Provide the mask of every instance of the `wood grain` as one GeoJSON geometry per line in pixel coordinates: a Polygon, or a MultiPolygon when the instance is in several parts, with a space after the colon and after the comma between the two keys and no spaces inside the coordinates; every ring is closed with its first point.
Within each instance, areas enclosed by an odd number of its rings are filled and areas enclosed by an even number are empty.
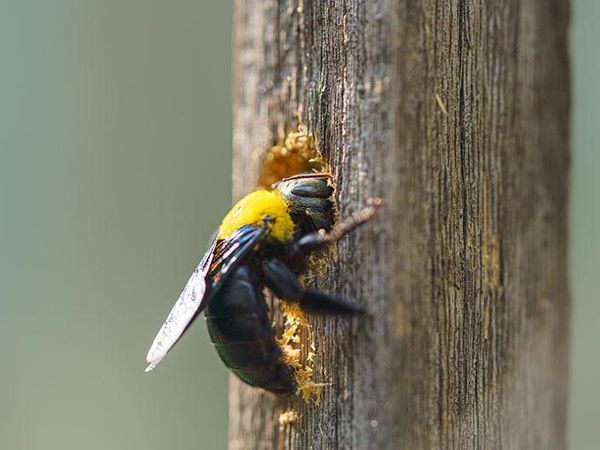
{"type": "Polygon", "coordinates": [[[339,244],[320,286],[366,304],[375,318],[358,322],[310,317],[318,343],[317,378],[329,382],[320,407],[254,390],[232,378],[230,390],[230,449],[384,449],[475,448],[565,449],[570,309],[567,273],[569,154],[569,65],[567,49],[568,0],[451,1],[351,0],[309,1],[237,0],[234,25],[234,195],[238,197],[255,186],[258,169],[254,149],[273,143],[283,126],[300,118],[316,136],[335,176],[338,202],[342,216],[364,205],[369,197],[382,196],[386,206],[380,218],[339,244]],[[278,416],[289,408],[300,414],[296,423],[280,426],[278,416]]]}

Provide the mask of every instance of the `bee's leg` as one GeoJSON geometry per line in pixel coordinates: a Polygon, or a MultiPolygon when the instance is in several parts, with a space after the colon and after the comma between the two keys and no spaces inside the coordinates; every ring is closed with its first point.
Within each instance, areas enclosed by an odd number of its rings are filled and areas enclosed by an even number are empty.
{"type": "Polygon", "coordinates": [[[279,260],[275,259],[271,259],[263,264],[263,271],[265,278],[266,285],[279,297],[286,300],[298,302],[304,310],[324,314],[360,314],[365,312],[365,309],[361,306],[340,298],[334,297],[317,290],[304,288],[297,278],[297,276],[289,267],[279,260]]]}
{"type": "Polygon", "coordinates": [[[293,245],[295,251],[307,253],[323,248],[337,241],[358,227],[369,221],[375,216],[382,204],[382,199],[375,199],[370,206],[356,212],[337,224],[328,232],[321,230],[317,232],[305,235],[296,241],[293,245]]]}
{"type": "Polygon", "coordinates": [[[335,297],[321,291],[314,289],[306,289],[303,296],[299,301],[302,308],[307,311],[323,314],[350,315],[366,314],[366,309],[361,305],[351,302],[339,297],[335,297]]]}
{"type": "Polygon", "coordinates": [[[316,232],[304,235],[297,240],[286,247],[285,259],[287,263],[295,272],[300,273],[306,270],[307,266],[308,255],[314,251],[320,250],[335,242],[361,225],[372,219],[376,214],[382,204],[382,199],[375,199],[370,206],[356,212],[337,224],[328,232],[322,229],[316,232]]]}
{"type": "Polygon", "coordinates": [[[263,273],[265,277],[265,283],[273,292],[277,296],[283,299],[294,301],[298,301],[303,297],[305,289],[304,288],[298,279],[296,274],[284,263],[277,259],[270,259],[263,263],[263,273]]]}

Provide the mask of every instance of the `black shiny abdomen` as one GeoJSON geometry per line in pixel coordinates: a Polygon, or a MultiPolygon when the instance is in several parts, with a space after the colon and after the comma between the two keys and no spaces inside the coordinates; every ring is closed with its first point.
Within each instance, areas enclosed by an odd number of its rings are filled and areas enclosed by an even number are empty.
{"type": "Polygon", "coordinates": [[[272,326],[266,302],[262,293],[262,283],[259,282],[258,277],[247,265],[240,265],[210,301],[205,311],[209,334],[222,360],[237,376],[250,385],[276,392],[295,392],[295,385],[291,368],[283,363],[281,351],[275,340],[275,332],[272,326]]]}

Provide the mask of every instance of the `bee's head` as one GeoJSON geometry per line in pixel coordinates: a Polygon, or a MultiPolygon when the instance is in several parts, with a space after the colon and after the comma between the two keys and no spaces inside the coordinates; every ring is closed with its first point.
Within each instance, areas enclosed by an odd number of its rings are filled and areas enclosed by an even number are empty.
{"type": "Polygon", "coordinates": [[[302,174],[283,179],[273,185],[273,189],[278,192],[284,199],[287,204],[294,223],[298,226],[303,234],[319,230],[320,229],[330,230],[333,225],[334,219],[334,209],[332,199],[332,194],[334,190],[331,184],[331,176],[327,173],[314,173],[312,174],[302,174]]]}

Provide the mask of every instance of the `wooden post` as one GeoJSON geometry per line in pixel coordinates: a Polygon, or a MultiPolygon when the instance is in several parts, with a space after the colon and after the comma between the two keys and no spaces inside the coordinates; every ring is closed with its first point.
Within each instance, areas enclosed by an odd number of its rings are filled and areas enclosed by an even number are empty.
{"type": "Polygon", "coordinates": [[[234,27],[234,195],[238,197],[255,186],[258,169],[253,151],[274,141],[283,126],[299,117],[315,136],[334,173],[341,216],[363,206],[369,197],[383,196],[386,206],[379,219],[339,244],[325,276],[324,288],[364,303],[375,318],[366,321],[310,317],[317,343],[316,378],[330,383],[319,406],[251,389],[232,377],[230,392],[230,449],[379,449],[482,448],[549,449],[566,447],[566,425],[570,307],[567,267],[569,156],[569,65],[567,48],[568,0],[407,1],[397,0],[237,0],[234,27]],[[290,408],[299,415],[295,422],[279,425],[279,415],[290,408]]]}

